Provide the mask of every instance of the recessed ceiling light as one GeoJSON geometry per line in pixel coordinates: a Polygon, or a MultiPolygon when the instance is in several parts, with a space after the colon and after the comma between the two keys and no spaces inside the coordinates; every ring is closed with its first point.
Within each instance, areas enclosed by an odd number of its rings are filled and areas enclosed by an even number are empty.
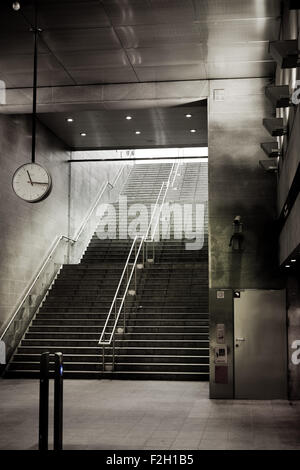
{"type": "Polygon", "coordinates": [[[135,134],[139,135],[140,133],[141,135],[141,131],[135,131],[135,134]]]}
{"type": "Polygon", "coordinates": [[[85,132],[81,132],[80,134],[83,138],[84,137],[87,135],[85,132]]]}
{"type": "Polygon", "coordinates": [[[67,120],[66,121],[70,123],[75,121],[74,120],[74,119],[70,117],[65,119],[67,120]]]}
{"type": "Polygon", "coordinates": [[[296,259],[291,259],[292,264],[293,263],[296,262],[296,259]]]}
{"type": "Polygon", "coordinates": [[[191,129],[190,131],[191,133],[195,133],[196,131],[196,129],[191,129]]]}
{"type": "Polygon", "coordinates": [[[126,116],[126,120],[131,120],[132,118],[132,116],[128,116],[130,115],[126,116]]]}
{"type": "Polygon", "coordinates": [[[285,265],[286,268],[290,268],[290,265],[285,265]]]}
{"type": "Polygon", "coordinates": [[[187,119],[188,118],[191,118],[193,116],[189,113],[185,115],[187,119]]]}

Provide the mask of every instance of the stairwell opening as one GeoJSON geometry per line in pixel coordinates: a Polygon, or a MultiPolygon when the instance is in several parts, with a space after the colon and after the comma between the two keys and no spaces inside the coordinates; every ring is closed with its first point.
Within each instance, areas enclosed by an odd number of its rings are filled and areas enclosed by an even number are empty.
{"type": "MultiPolygon", "coordinates": [[[[8,368],[7,376],[37,377],[40,354],[44,351],[54,352],[59,349],[64,355],[65,378],[92,378],[170,380],[209,380],[209,345],[208,282],[208,176],[207,149],[188,149],[156,149],[115,152],[116,156],[126,159],[130,156],[137,158],[119,194],[102,205],[98,213],[99,223],[79,263],[64,265],[48,295],[32,321],[8,368]],[[138,271],[135,288],[129,290],[129,295],[126,299],[126,328],[122,311],[115,329],[114,342],[103,349],[99,344],[99,339],[120,280],[134,236],[142,236],[149,224],[158,201],[160,209],[158,220],[155,224],[153,245],[155,250],[147,255],[138,271]],[[163,159],[150,160],[157,151],[163,159]],[[176,150],[181,158],[170,159],[176,150]],[[141,154],[145,160],[140,161],[141,154]]],[[[112,330],[114,324],[113,317],[108,323],[108,335],[112,330]]]]}

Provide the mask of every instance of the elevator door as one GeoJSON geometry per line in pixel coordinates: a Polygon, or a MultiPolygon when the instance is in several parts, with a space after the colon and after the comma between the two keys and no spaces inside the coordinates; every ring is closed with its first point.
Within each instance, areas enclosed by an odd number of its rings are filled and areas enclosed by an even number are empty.
{"type": "Polygon", "coordinates": [[[285,290],[246,290],[240,292],[240,298],[234,298],[234,334],[235,364],[234,368],[235,374],[235,399],[275,399],[286,398],[287,390],[286,311],[285,290]]]}

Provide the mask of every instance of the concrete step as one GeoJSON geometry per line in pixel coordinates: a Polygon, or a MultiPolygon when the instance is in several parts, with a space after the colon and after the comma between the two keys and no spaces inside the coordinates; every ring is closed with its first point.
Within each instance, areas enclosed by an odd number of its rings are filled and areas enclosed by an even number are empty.
{"type": "MultiPolygon", "coordinates": [[[[116,336],[115,343],[117,347],[140,347],[145,348],[160,347],[176,347],[181,348],[186,347],[190,348],[209,347],[209,342],[207,339],[191,340],[173,340],[155,339],[157,340],[150,339],[148,340],[144,339],[140,340],[128,339],[118,339],[116,336]]],[[[70,339],[66,338],[58,339],[49,338],[43,339],[27,339],[26,337],[21,342],[21,346],[42,346],[59,348],[65,346],[75,347],[79,346],[84,347],[97,347],[98,343],[98,339],[70,339]]]]}
{"type": "MultiPolygon", "coordinates": [[[[165,356],[174,355],[187,355],[202,356],[209,355],[209,347],[185,347],[173,345],[173,347],[167,347],[164,345],[163,347],[157,346],[156,347],[150,346],[146,349],[142,346],[119,346],[117,344],[115,349],[117,355],[167,355],[165,356]]],[[[103,348],[98,345],[89,347],[83,346],[71,346],[61,345],[58,349],[56,345],[45,344],[43,345],[19,346],[18,353],[23,354],[39,354],[46,352],[54,353],[59,351],[66,355],[71,354],[92,355],[96,354],[102,355],[103,348]]],[[[106,354],[111,354],[112,348],[110,347],[105,347],[106,354]]]]}
{"type": "MultiPolygon", "coordinates": [[[[209,372],[165,372],[121,371],[115,372],[105,371],[107,372],[99,371],[66,371],[63,376],[67,379],[76,379],[80,380],[89,379],[98,379],[135,380],[156,380],[179,381],[209,381],[209,372]]],[[[6,378],[15,379],[19,379],[23,378],[30,379],[39,379],[39,371],[23,370],[13,370],[7,372],[6,378]]],[[[54,378],[53,377],[50,373],[50,378],[54,378]]]]}
{"type": "MultiPolygon", "coordinates": [[[[164,331],[152,331],[150,332],[146,331],[142,328],[138,329],[140,331],[132,331],[129,327],[125,333],[116,333],[115,337],[116,341],[125,341],[129,340],[142,341],[157,340],[161,341],[176,340],[194,341],[199,339],[208,340],[208,332],[197,332],[193,333],[186,331],[162,332],[164,331]]],[[[52,332],[39,332],[29,331],[26,336],[26,340],[45,340],[54,341],[55,339],[60,340],[76,340],[80,341],[85,340],[99,340],[102,330],[96,330],[93,332],[72,332],[68,331],[52,332]]],[[[106,337],[112,332],[112,328],[109,328],[105,337],[106,337]]]]}
{"type": "MultiPolygon", "coordinates": [[[[196,363],[209,364],[209,355],[204,356],[174,355],[161,355],[139,354],[141,355],[134,354],[130,355],[122,354],[115,357],[116,363],[123,363],[121,364],[130,363],[166,363],[170,364],[175,363],[196,363]]],[[[103,364],[102,350],[97,354],[87,354],[83,355],[77,354],[64,354],[64,363],[69,363],[73,362],[82,363],[82,362],[91,363],[103,364]]],[[[14,356],[14,363],[22,363],[31,362],[40,363],[40,354],[23,354],[19,353],[14,356]]],[[[105,354],[105,362],[110,363],[112,362],[112,354],[105,354]]],[[[50,362],[54,362],[54,356],[50,354],[50,362]]]]}
{"type": "MultiPolygon", "coordinates": [[[[209,373],[209,364],[193,363],[185,363],[181,362],[177,363],[146,363],[135,362],[129,363],[130,362],[123,363],[119,362],[115,362],[115,372],[121,371],[136,372],[140,371],[145,372],[204,372],[209,373]]],[[[103,371],[103,362],[67,362],[65,359],[63,364],[64,372],[71,371],[103,371]]],[[[10,365],[8,371],[20,370],[19,371],[23,370],[40,371],[40,363],[31,361],[25,362],[21,362],[13,361],[10,365]]],[[[54,363],[50,363],[50,371],[54,371],[54,363]]]]}
{"type": "MultiPolygon", "coordinates": [[[[134,331],[142,329],[146,332],[152,332],[153,329],[163,331],[190,330],[193,332],[198,332],[208,331],[209,328],[207,323],[203,325],[200,321],[194,320],[190,321],[184,320],[165,321],[159,320],[148,320],[142,319],[138,320],[134,319],[135,320],[126,319],[126,331],[134,331]]],[[[84,323],[83,325],[77,324],[69,324],[68,321],[64,321],[54,324],[46,320],[37,322],[36,319],[29,328],[28,332],[41,332],[70,331],[68,332],[77,331],[82,332],[95,331],[95,325],[88,325],[84,323]]],[[[105,319],[98,321],[98,328],[104,327],[105,319]]],[[[124,321],[121,318],[120,324],[124,321]]]]}

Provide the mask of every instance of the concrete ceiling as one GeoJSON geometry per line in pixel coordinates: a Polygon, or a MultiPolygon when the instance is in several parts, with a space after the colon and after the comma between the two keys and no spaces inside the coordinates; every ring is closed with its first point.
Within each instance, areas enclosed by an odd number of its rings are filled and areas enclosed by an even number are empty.
{"type": "MultiPolygon", "coordinates": [[[[80,87],[103,86],[114,84],[130,84],[137,87],[146,82],[190,82],[210,79],[233,78],[271,77],[274,73],[275,66],[268,52],[268,41],[278,39],[280,24],[280,0],[96,0],[92,1],[66,0],[39,0],[39,24],[40,29],[38,84],[41,94],[46,86],[48,99],[59,88],[61,103],[63,90],[80,87]]],[[[33,35],[28,29],[34,18],[31,0],[20,0],[22,7],[17,13],[11,7],[12,1],[2,0],[0,8],[0,80],[5,82],[7,93],[14,105],[25,96],[31,96],[33,57],[33,35]]],[[[164,112],[147,110],[141,113],[140,118],[153,133],[151,146],[174,140],[179,134],[174,134],[164,126],[165,118],[164,112]]],[[[105,113],[95,110],[95,106],[87,103],[77,108],[87,112],[76,116],[76,122],[84,125],[91,123],[90,135],[96,135],[95,129],[99,129],[99,133],[113,135],[110,124],[105,123],[105,113]]],[[[81,140],[66,127],[63,114],[40,117],[50,128],[67,142],[73,145],[81,145],[81,140]],[[58,129],[57,122],[63,123],[58,129]]],[[[182,103],[180,89],[170,105],[182,103]]],[[[119,133],[125,135],[127,123],[120,120],[119,133]]],[[[108,142],[109,138],[101,140],[98,136],[92,147],[98,148],[99,142],[108,142]]],[[[173,115],[172,111],[166,114],[169,120],[173,115]]],[[[26,112],[24,107],[14,112],[26,112]]],[[[153,108],[160,105],[153,100],[153,108]]],[[[126,147],[127,143],[120,141],[120,145],[126,147]]],[[[76,102],[72,109],[76,113],[76,102]]],[[[191,142],[181,142],[189,146],[191,142]]],[[[50,111],[45,108],[41,112],[50,111]]],[[[106,118],[111,119],[108,113],[106,118]]]]}
{"type": "Polygon", "coordinates": [[[173,107],[131,110],[127,113],[125,110],[85,111],[69,113],[44,113],[39,115],[39,119],[68,145],[68,147],[75,150],[86,149],[144,148],[155,147],[207,146],[207,101],[203,100],[196,103],[196,106],[179,106],[173,107]],[[75,120],[70,123],[65,119],[70,116],[75,120]],[[133,118],[130,120],[125,119],[129,114],[133,118]],[[81,132],[85,132],[86,136],[80,136],[81,132]],[[187,118],[186,114],[190,114],[191,118],[187,118]],[[192,128],[197,132],[190,132],[192,128]],[[135,134],[136,130],[141,134],[135,134]]]}
{"type": "MultiPolygon", "coordinates": [[[[97,0],[92,1],[64,0],[40,0],[39,25],[42,29],[39,66],[39,86],[49,86],[99,83],[120,83],[153,81],[256,77],[271,76],[274,71],[274,64],[268,52],[268,41],[278,39],[280,20],[280,2],[276,0],[97,0]]],[[[0,67],[2,78],[11,87],[30,87],[32,83],[32,35],[28,30],[28,24],[34,22],[30,1],[20,0],[23,6],[19,12],[12,11],[11,2],[1,1],[0,33],[0,67]]]]}

